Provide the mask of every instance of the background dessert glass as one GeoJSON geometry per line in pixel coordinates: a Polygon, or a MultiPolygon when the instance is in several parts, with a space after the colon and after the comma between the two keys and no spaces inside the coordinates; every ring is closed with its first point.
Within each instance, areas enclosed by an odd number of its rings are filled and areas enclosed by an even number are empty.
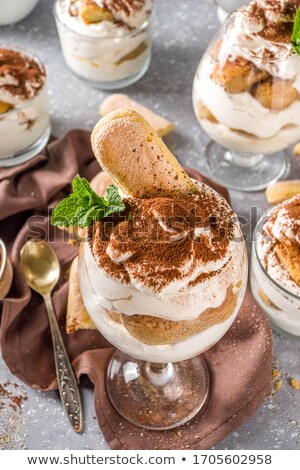
{"type": "Polygon", "coordinates": [[[0,0],[0,24],[1,26],[5,25],[9,25],[20,21],[30,14],[31,12],[37,4],[39,0],[0,0]]]}
{"type": "Polygon", "coordinates": [[[258,235],[262,233],[262,229],[266,223],[283,203],[269,210],[261,217],[256,226],[253,234],[251,267],[250,282],[252,293],[255,299],[262,309],[266,314],[275,330],[285,334],[287,333],[295,337],[300,337],[300,297],[291,292],[274,280],[267,271],[263,265],[258,254],[257,245],[258,235]]]}
{"type": "MultiPolygon", "coordinates": [[[[27,161],[33,158],[44,148],[48,141],[51,133],[46,79],[41,87],[33,97],[16,104],[15,106],[0,114],[0,167],[10,167],[27,161]]],[[[8,50],[19,53],[33,61],[37,64],[40,70],[44,72],[44,66],[36,57],[26,52],[8,47],[8,50]]],[[[16,94],[18,87],[16,84],[16,94]]]]}
{"type": "MultiPolygon", "coordinates": [[[[79,278],[81,293],[88,312],[97,328],[117,349],[108,365],[106,388],[111,401],[119,413],[127,420],[140,427],[159,430],[170,429],[185,423],[205,406],[209,393],[209,374],[204,359],[199,355],[221,339],[232,324],[238,312],[244,296],[247,280],[247,256],[244,243],[240,232],[236,242],[236,252],[234,256],[238,257],[239,261],[233,281],[234,285],[233,292],[229,288],[222,304],[216,308],[207,308],[201,313],[196,321],[200,320],[203,313],[213,316],[205,327],[186,336],[182,332],[195,325],[195,321],[174,321],[174,328],[180,329],[184,339],[156,344],[157,340],[148,342],[138,339],[134,328],[139,328],[139,334],[143,336],[143,329],[148,330],[154,327],[155,335],[161,329],[163,320],[147,314],[142,321],[138,320],[136,325],[130,324],[132,316],[122,313],[128,309],[152,310],[156,308],[162,310],[176,308],[184,309],[188,301],[199,297],[199,310],[204,299],[198,286],[181,294],[166,294],[162,300],[138,290],[131,285],[123,285],[118,281],[106,276],[104,271],[99,267],[93,255],[88,241],[82,242],[79,255],[79,278]],[[131,326],[124,326],[124,316],[131,326]]],[[[173,332],[172,321],[165,321],[164,332],[169,337],[173,332]]],[[[213,282],[212,287],[215,291],[212,296],[215,297],[220,290],[220,284],[213,282]]]]}
{"type": "Polygon", "coordinates": [[[278,180],[284,173],[287,167],[288,158],[283,150],[300,140],[300,127],[298,117],[300,110],[300,103],[297,89],[299,77],[300,58],[297,54],[284,59],[261,59],[252,55],[243,51],[243,57],[239,56],[240,49],[234,44],[228,44],[226,33],[234,19],[235,12],[227,21],[212,41],[200,62],[194,79],[193,92],[193,103],[196,116],[201,126],[213,141],[206,146],[205,153],[206,163],[215,180],[229,188],[245,191],[256,191],[264,189],[267,185],[278,180]],[[226,45],[223,49],[224,39],[226,35],[226,45]]]}
{"type": "Polygon", "coordinates": [[[63,55],[68,66],[76,75],[94,87],[106,90],[113,90],[125,87],[139,80],[147,71],[151,60],[152,38],[151,16],[139,27],[119,36],[115,35],[103,36],[103,33],[98,35],[95,30],[91,35],[81,33],[72,29],[64,23],[59,13],[59,7],[62,0],[56,0],[54,7],[54,15],[63,55]]]}

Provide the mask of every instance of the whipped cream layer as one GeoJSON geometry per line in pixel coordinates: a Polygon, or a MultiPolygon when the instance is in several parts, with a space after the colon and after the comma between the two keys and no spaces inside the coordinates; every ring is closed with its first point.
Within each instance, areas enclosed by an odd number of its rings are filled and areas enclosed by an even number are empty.
{"type": "Polygon", "coordinates": [[[264,225],[262,231],[258,234],[257,241],[257,254],[265,269],[273,280],[288,291],[300,298],[300,287],[291,277],[289,273],[280,261],[275,250],[278,242],[283,241],[288,244],[300,246],[300,195],[297,195],[288,202],[281,204],[275,211],[269,219],[264,225]]]}
{"type": "Polygon", "coordinates": [[[254,297],[258,304],[267,315],[274,325],[284,331],[295,336],[300,336],[300,301],[288,294],[283,294],[281,290],[272,283],[262,270],[253,250],[252,253],[252,259],[250,280],[251,290],[254,297]]]}
{"type": "MultiPolygon", "coordinates": [[[[264,106],[248,92],[236,93],[227,93],[226,90],[211,77],[215,64],[210,55],[206,55],[196,76],[194,84],[194,100],[196,104],[202,102],[211,112],[220,123],[232,130],[238,130],[246,132],[255,136],[259,139],[269,139],[283,131],[283,135],[278,135],[277,143],[271,142],[271,151],[277,151],[281,148],[285,148],[289,145],[295,142],[295,126],[296,128],[296,138],[300,137],[299,122],[298,116],[300,116],[300,100],[296,100],[289,106],[281,111],[275,111],[264,106]]],[[[300,93],[300,80],[294,86],[300,93]]],[[[258,145],[263,145],[263,143],[258,143],[258,145]]]]}
{"type": "Polygon", "coordinates": [[[153,5],[153,0],[112,0],[94,1],[98,6],[106,8],[112,15],[114,21],[102,21],[88,24],[81,20],[79,14],[72,14],[72,11],[76,12],[82,0],[73,3],[73,10],[71,0],[57,0],[56,7],[56,13],[61,22],[71,30],[85,36],[106,37],[114,37],[123,36],[129,33],[133,29],[137,29],[151,16],[153,5]]]}
{"type": "Polygon", "coordinates": [[[17,50],[0,48],[0,101],[8,104],[15,108],[20,107],[25,103],[32,99],[43,88],[46,78],[45,68],[33,58],[22,52],[17,50]]]}
{"type": "Polygon", "coordinates": [[[50,122],[48,106],[48,96],[46,88],[45,86],[42,90],[20,109],[12,109],[12,111],[0,116],[0,159],[12,157],[20,153],[38,141],[50,126],[50,122]]]}
{"type": "Polygon", "coordinates": [[[293,28],[293,23],[295,14],[300,4],[300,0],[265,0],[255,1],[238,10],[232,15],[225,32],[224,42],[222,46],[221,53],[223,59],[230,54],[240,56],[255,63],[260,69],[265,70],[275,76],[285,79],[294,79],[300,72],[300,62],[296,53],[293,49],[290,40],[293,28]]]}
{"type": "MultiPolygon", "coordinates": [[[[240,228],[235,216],[223,198],[202,183],[199,197],[190,198],[195,206],[202,209],[202,216],[196,224],[186,222],[188,217],[194,217],[195,212],[183,212],[183,220],[179,218],[177,213],[170,219],[171,202],[166,198],[155,198],[167,200],[158,208],[154,207],[154,214],[149,227],[134,227],[134,234],[129,228],[130,244],[126,238],[128,228],[125,222],[121,222],[118,235],[122,240],[115,244],[116,230],[111,231],[107,236],[106,243],[99,234],[99,225],[89,242],[84,244],[84,255],[88,268],[89,279],[96,296],[99,309],[119,312],[129,315],[147,315],[170,320],[193,320],[208,308],[217,308],[224,302],[229,286],[236,293],[245,279],[245,248],[240,228]],[[148,239],[144,243],[145,232],[150,228],[153,232],[153,243],[148,239]],[[211,225],[209,228],[208,218],[211,217],[211,225]],[[164,210],[169,214],[168,219],[164,210]],[[132,240],[137,237],[136,243],[132,240]]],[[[148,205],[152,200],[146,200],[148,205]]]]}
{"type": "Polygon", "coordinates": [[[129,26],[131,28],[135,29],[139,27],[148,19],[152,12],[154,0],[94,0],[100,7],[105,6],[110,12],[115,20],[129,26]]]}

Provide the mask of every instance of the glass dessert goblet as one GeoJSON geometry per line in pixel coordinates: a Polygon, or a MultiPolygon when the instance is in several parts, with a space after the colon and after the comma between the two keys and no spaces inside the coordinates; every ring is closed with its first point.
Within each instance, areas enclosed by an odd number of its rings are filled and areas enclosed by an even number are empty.
{"type": "Polygon", "coordinates": [[[107,372],[106,386],[109,397],[116,410],[126,419],[137,426],[157,430],[170,429],[185,423],[204,407],[209,397],[209,372],[204,358],[200,355],[222,338],[233,322],[239,310],[245,291],[247,279],[247,256],[241,231],[235,216],[224,199],[205,185],[200,185],[200,194],[182,199],[163,197],[145,199],[129,198],[125,200],[126,210],[122,218],[113,217],[108,221],[96,222],[88,231],[86,241],[82,242],[79,255],[79,279],[82,296],[88,312],[96,326],[109,342],[117,348],[110,361],[107,372]]]}
{"type": "Polygon", "coordinates": [[[299,85],[300,58],[288,43],[293,22],[286,22],[286,37],[280,37],[282,29],[281,22],[275,23],[274,29],[278,28],[278,39],[268,39],[267,32],[263,39],[259,24],[255,30],[255,34],[251,32],[251,22],[259,21],[254,15],[249,22],[249,32],[246,14],[252,11],[251,5],[232,14],[211,43],[200,62],[194,79],[193,92],[193,103],[196,116],[202,128],[212,140],[207,145],[205,151],[206,163],[214,179],[229,188],[245,191],[255,191],[263,189],[269,184],[279,179],[287,168],[287,155],[283,151],[300,139],[300,127],[298,117],[300,112],[299,85]]]}

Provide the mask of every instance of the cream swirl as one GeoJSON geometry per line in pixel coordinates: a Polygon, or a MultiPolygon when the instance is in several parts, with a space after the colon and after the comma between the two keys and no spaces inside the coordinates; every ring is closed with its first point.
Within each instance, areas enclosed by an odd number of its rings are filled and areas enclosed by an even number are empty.
{"type": "Polygon", "coordinates": [[[135,4],[136,0],[126,2],[115,0],[111,0],[95,1],[94,3],[101,7],[103,7],[112,14],[113,21],[109,21],[105,20],[93,23],[85,23],[78,14],[78,9],[82,1],[78,0],[75,3],[70,0],[58,0],[56,4],[56,12],[60,20],[71,30],[83,35],[99,37],[116,37],[126,35],[132,29],[139,28],[151,14],[153,6],[153,0],[137,0],[138,8],[122,8],[122,3],[131,5],[131,3],[135,4]]]}
{"type": "Polygon", "coordinates": [[[44,67],[33,58],[20,51],[16,50],[0,48],[0,101],[8,104],[14,107],[18,107],[25,103],[34,97],[43,86],[45,82],[46,78],[44,67]]]}
{"type": "Polygon", "coordinates": [[[132,28],[137,28],[143,24],[147,19],[151,13],[153,8],[153,0],[97,0],[97,4],[104,5],[110,11],[116,21],[122,22],[132,28]]]}
{"type": "Polygon", "coordinates": [[[224,300],[227,288],[236,282],[239,260],[245,248],[239,225],[235,219],[235,215],[223,198],[202,183],[199,195],[181,198],[126,199],[126,215],[115,221],[96,223],[89,234],[90,238],[89,245],[94,257],[107,276],[146,294],[161,298],[167,295],[190,291],[197,288],[201,284],[210,303],[216,304],[207,293],[211,286],[215,298],[217,290],[221,297],[215,301],[218,306],[224,300]],[[215,288],[215,282],[219,282],[219,290],[215,288]]]}
{"type": "Polygon", "coordinates": [[[222,48],[222,54],[224,58],[231,54],[240,56],[252,62],[261,69],[269,72],[274,76],[284,79],[294,79],[300,72],[300,65],[297,54],[294,51],[290,40],[293,28],[293,22],[296,11],[300,4],[300,0],[264,0],[260,1],[254,0],[246,6],[238,10],[232,15],[225,32],[225,39],[222,48]]]}

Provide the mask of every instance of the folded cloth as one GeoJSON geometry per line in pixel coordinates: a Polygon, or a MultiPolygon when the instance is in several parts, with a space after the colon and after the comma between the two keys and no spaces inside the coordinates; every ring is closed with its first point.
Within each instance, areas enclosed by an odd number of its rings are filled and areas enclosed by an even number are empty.
{"type": "MultiPolygon", "coordinates": [[[[11,372],[30,387],[46,391],[57,388],[50,331],[44,304],[42,298],[27,287],[19,266],[19,252],[27,237],[39,236],[50,241],[59,258],[61,266],[61,276],[53,294],[53,299],[63,338],[78,378],[85,373],[95,385],[95,407],[98,421],[104,436],[112,449],[174,449],[189,448],[202,449],[209,448],[232,431],[251,415],[270,391],[271,377],[271,331],[267,321],[248,292],[239,315],[232,328],[220,342],[204,354],[211,374],[211,395],[204,414],[197,416],[189,423],[178,430],[164,432],[142,431],[121,418],[110,404],[105,389],[105,368],[113,349],[98,331],[80,331],[67,335],[65,331],[65,317],[68,289],[68,273],[72,259],[76,256],[78,249],[68,242],[66,232],[50,226],[48,210],[70,192],[72,178],[78,173],[90,180],[99,171],[99,167],[91,152],[89,132],[74,129],[60,139],[51,141],[43,153],[23,165],[0,171],[0,236],[6,242],[14,270],[14,281],[8,297],[4,300],[0,336],[3,357],[11,372]]],[[[205,181],[228,198],[227,191],[204,178],[192,169],[188,174],[200,181],[205,181]]]]}

